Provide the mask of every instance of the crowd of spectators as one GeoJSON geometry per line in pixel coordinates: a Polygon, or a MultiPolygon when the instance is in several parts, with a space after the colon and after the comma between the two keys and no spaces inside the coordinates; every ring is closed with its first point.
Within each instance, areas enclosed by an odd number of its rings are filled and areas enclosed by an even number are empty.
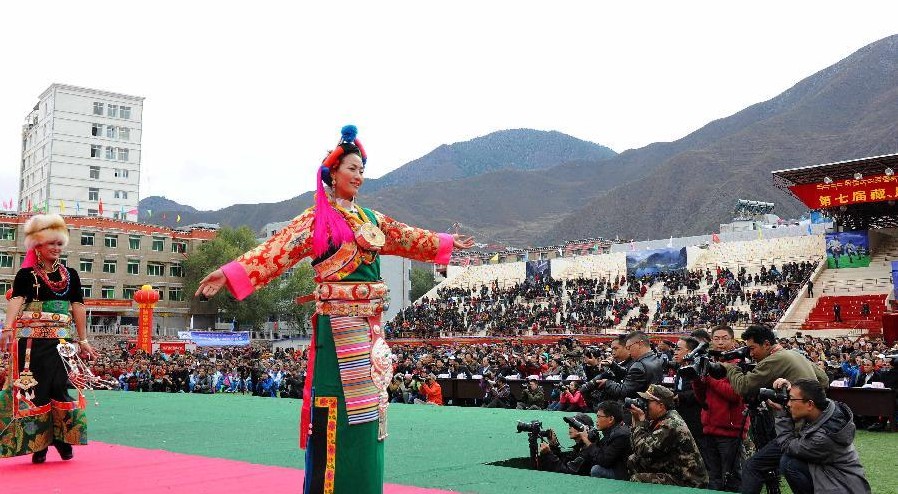
{"type": "Polygon", "coordinates": [[[638,330],[650,327],[656,331],[679,331],[725,324],[771,323],[779,320],[817,267],[816,263],[806,261],[766,266],[751,275],[744,266],[735,272],[727,268],[676,271],[640,277],[619,276],[599,279],[582,278],[561,280],[547,276],[500,288],[498,280],[473,288],[440,288],[435,299],[425,298],[400,312],[387,326],[389,337],[433,338],[439,336],[481,335],[492,336],[517,336],[533,334],[596,334],[625,322],[623,329],[638,330]],[[660,298],[646,297],[655,284],[660,284],[660,298]],[[648,304],[653,304],[656,312],[652,315],[648,304]]]}
{"type": "MultiPolygon", "coordinates": [[[[306,366],[305,353],[300,351],[277,349],[273,351],[262,346],[199,348],[193,352],[170,355],[160,352],[149,355],[144,352],[127,348],[127,343],[114,336],[95,336],[92,340],[100,356],[90,363],[91,371],[117,389],[130,392],[209,393],[234,393],[270,397],[282,397],[301,398],[306,366]]],[[[5,381],[9,359],[6,355],[0,355],[0,389],[5,381]]]]}

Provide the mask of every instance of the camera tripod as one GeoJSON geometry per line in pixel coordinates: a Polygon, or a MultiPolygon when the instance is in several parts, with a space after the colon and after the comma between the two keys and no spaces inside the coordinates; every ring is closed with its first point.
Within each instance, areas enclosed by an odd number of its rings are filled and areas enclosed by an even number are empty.
{"type": "MultiPolygon", "coordinates": [[[[762,403],[754,401],[746,403],[746,408],[743,412],[743,419],[738,439],[736,452],[723,476],[723,485],[725,489],[731,483],[736,464],[740,457],[744,442],[744,438],[749,418],[751,418],[751,428],[749,432],[755,445],[756,451],[760,450],[776,437],[773,428],[773,419],[768,409],[761,407],[762,403]]],[[[781,494],[778,468],[774,468],[766,472],[764,482],[767,494],[781,494]]]]}

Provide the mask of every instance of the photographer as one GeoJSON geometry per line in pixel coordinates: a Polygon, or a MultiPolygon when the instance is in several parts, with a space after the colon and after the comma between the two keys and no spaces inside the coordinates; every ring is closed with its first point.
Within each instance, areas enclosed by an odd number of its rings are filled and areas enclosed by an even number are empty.
{"type": "MultiPolygon", "coordinates": [[[[747,417],[742,414],[746,408],[741,396],[735,392],[727,378],[717,379],[707,375],[692,382],[696,397],[702,408],[701,414],[704,442],[700,444],[709,474],[709,488],[716,490],[738,491],[741,480],[741,447],[747,435],[747,431],[750,424],[747,417]]],[[[733,331],[729,326],[717,326],[712,331],[712,347],[715,352],[730,352],[736,347],[733,331]]]]}
{"type": "Polygon", "coordinates": [[[696,444],[683,420],[673,408],[674,402],[674,393],[660,384],[653,384],[644,392],[637,393],[644,401],[641,408],[634,403],[630,407],[633,422],[632,433],[632,453],[628,459],[629,470],[632,474],[629,480],[638,482],[701,488],[707,484],[708,478],[704,463],[696,444]]]}
{"type": "Polygon", "coordinates": [[[585,412],[589,411],[587,405],[583,396],[579,390],[579,381],[575,380],[571,380],[568,384],[566,389],[562,391],[559,402],[560,404],[559,411],[575,412],[585,412]]]}
{"type": "Polygon", "coordinates": [[[528,381],[526,386],[522,392],[522,395],[516,406],[517,409],[538,410],[542,410],[546,408],[546,402],[544,390],[537,379],[531,377],[528,381]]]}
{"type": "Polygon", "coordinates": [[[629,352],[632,362],[627,369],[627,373],[621,382],[605,379],[600,380],[595,384],[602,389],[605,399],[621,399],[627,397],[636,397],[638,392],[645,389],[651,384],[660,383],[662,375],[662,363],[651,350],[649,339],[645,332],[635,331],[627,335],[625,349],[629,352]]]}
{"type": "MultiPolygon", "coordinates": [[[[752,324],[742,334],[748,353],[756,363],[753,369],[745,372],[742,367],[729,363],[713,363],[709,365],[709,374],[715,377],[722,377],[719,372],[724,368],[734,391],[747,399],[755,399],[762,387],[771,387],[777,378],[784,378],[792,382],[802,379],[815,379],[825,388],[828,384],[828,379],[825,373],[799,353],[792,350],[786,350],[778,343],[772,329],[766,325],[752,324]]],[[[762,486],[778,466],[781,453],[777,442],[756,440],[757,452],[745,463],[742,474],[741,492],[748,494],[759,494],[762,486]]],[[[771,419],[765,414],[758,413],[752,416],[755,434],[769,437],[773,435],[771,419]]]]}
{"type": "Polygon", "coordinates": [[[491,374],[486,374],[481,381],[481,389],[483,389],[485,394],[483,408],[513,408],[511,402],[511,392],[510,387],[507,383],[505,377],[500,375],[495,381],[490,380],[491,374]]]}
{"type": "Polygon", "coordinates": [[[702,445],[704,440],[703,429],[701,422],[701,414],[702,408],[697,399],[692,384],[694,379],[701,377],[694,373],[691,363],[684,358],[699,346],[699,341],[692,337],[682,337],[676,342],[673,360],[677,367],[677,372],[674,379],[675,408],[686,423],[696,443],[702,445]]]}
{"type": "Polygon", "coordinates": [[[424,384],[422,384],[419,390],[424,399],[415,399],[414,404],[425,404],[437,406],[443,406],[443,398],[441,386],[437,381],[435,375],[431,373],[426,378],[424,384]]]}
{"type": "Polygon", "coordinates": [[[596,447],[588,440],[589,432],[594,426],[593,420],[586,413],[579,413],[571,418],[564,417],[569,426],[568,431],[569,437],[576,442],[569,453],[562,453],[557,437],[552,429],[548,430],[550,438],[548,443],[541,443],[539,450],[539,462],[540,470],[588,476],[592,467],[592,451],[596,447]],[[579,428],[575,424],[582,424],[583,428],[579,428]]]}
{"type": "MultiPolygon", "coordinates": [[[[624,416],[621,404],[615,401],[605,401],[598,404],[596,414],[596,422],[600,437],[599,442],[592,442],[595,447],[591,450],[593,466],[589,472],[592,477],[624,480],[628,479],[627,461],[631,451],[630,429],[623,422],[624,416]]],[[[593,441],[593,438],[586,437],[585,442],[593,441]]]]}
{"type": "Polygon", "coordinates": [[[781,450],[780,468],[794,494],[825,492],[871,493],[871,489],[853,443],[855,435],[855,429],[850,408],[843,403],[827,399],[824,388],[816,379],[800,379],[792,383],[784,379],[777,379],[772,386],[778,390],[788,389],[788,398],[785,405],[768,400],[767,405],[779,411],[776,421],[776,440],[781,450]]]}

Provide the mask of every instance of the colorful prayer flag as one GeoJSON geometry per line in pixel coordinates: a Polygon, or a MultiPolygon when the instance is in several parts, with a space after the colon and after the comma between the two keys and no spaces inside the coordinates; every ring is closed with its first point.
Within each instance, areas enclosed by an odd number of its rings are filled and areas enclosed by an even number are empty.
{"type": "Polygon", "coordinates": [[[137,208],[135,208],[128,211],[129,216],[130,215],[138,215],[139,212],[137,208]]]}
{"type": "Polygon", "coordinates": [[[178,215],[177,214],[176,223],[179,223],[181,221],[181,217],[182,216],[178,215]]]}
{"type": "Polygon", "coordinates": [[[80,202],[76,201],[75,210],[76,208],[76,215],[80,215],[80,202]]]}
{"type": "Polygon", "coordinates": [[[720,238],[718,234],[716,233],[712,233],[712,242],[715,243],[720,243],[720,238]]]}
{"type": "Polygon", "coordinates": [[[65,204],[63,200],[61,200],[59,201],[60,205],[60,214],[64,214],[66,209],[65,204]]]}
{"type": "Polygon", "coordinates": [[[104,212],[104,209],[102,199],[99,200],[98,212],[100,216],[103,216],[104,212]]]}

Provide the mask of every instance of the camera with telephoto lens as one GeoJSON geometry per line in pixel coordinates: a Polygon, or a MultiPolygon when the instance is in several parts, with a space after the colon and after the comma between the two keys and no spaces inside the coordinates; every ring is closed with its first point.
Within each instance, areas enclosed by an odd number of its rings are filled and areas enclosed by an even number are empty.
{"type": "Polygon", "coordinates": [[[542,422],[534,420],[535,421],[527,422],[518,421],[517,424],[516,432],[519,433],[525,432],[534,436],[539,437],[545,438],[549,439],[549,430],[542,430],[542,422]]]}
{"type": "Polygon", "coordinates": [[[648,402],[644,399],[640,397],[635,398],[631,398],[627,397],[629,398],[624,398],[623,404],[625,409],[629,409],[631,406],[635,406],[644,412],[647,411],[648,406],[648,402]]]}
{"type": "Polygon", "coordinates": [[[563,420],[571,427],[581,432],[588,432],[592,429],[589,425],[585,424],[577,419],[576,417],[572,417],[568,416],[569,417],[563,417],[563,420]]]}
{"type": "Polygon", "coordinates": [[[687,379],[703,378],[707,374],[709,361],[708,352],[708,342],[701,342],[698,346],[683,357],[683,361],[690,364],[679,368],[677,371],[680,376],[687,379]]]}
{"type": "Polygon", "coordinates": [[[779,389],[761,388],[758,393],[758,401],[763,402],[769,400],[780,405],[785,406],[788,404],[789,398],[789,390],[784,386],[779,389]]]}
{"type": "Polygon", "coordinates": [[[744,361],[750,358],[750,352],[748,346],[744,346],[735,349],[723,352],[722,351],[712,350],[707,353],[719,362],[727,362],[735,360],[739,360],[744,361]]]}

